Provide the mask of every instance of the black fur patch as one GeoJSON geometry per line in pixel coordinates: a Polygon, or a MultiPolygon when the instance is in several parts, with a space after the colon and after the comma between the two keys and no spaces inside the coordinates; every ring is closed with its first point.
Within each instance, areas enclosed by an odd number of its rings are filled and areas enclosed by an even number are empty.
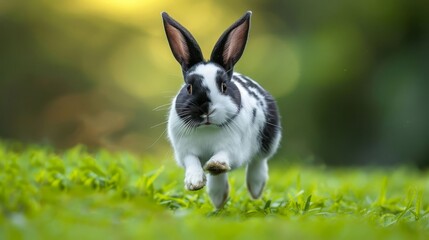
{"type": "Polygon", "coordinates": [[[252,113],[252,123],[255,123],[257,109],[255,108],[253,108],[252,113]]]}
{"type": "Polygon", "coordinates": [[[259,103],[260,101],[261,100],[259,96],[253,92],[249,90],[248,86],[245,82],[238,78],[237,79],[234,75],[234,80],[243,86],[246,91],[247,91],[249,95],[253,96],[259,103]]]}
{"type": "Polygon", "coordinates": [[[253,88],[257,90],[261,95],[265,95],[266,93],[266,91],[254,82],[254,81],[243,75],[238,75],[240,76],[234,76],[233,79],[239,81],[244,87],[245,85],[246,90],[250,89],[248,88],[253,88]]]}
{"type": "MultiPolygon", "coordinates": [[[[257,100],[259,105],[263,108],[266,120],[266,122],[260,133],[260,140],[263,152],[268,153],[271,151],[272,144],[274,139],[277,135],[281,129],[278,111],[276,103],[272,96],[261,87],[253,82],[252,80],[245,76],[240,75],[238,76],[233,76],[233,79],[244,87],[248,93],[252,96],[257,100]],[[250,90],[250,88],[256,89],[264,98],[266,104],[265,108],[263,102],[257,94],[250,90]]],[[[252,122],[256,116],[255,108],[252,113],[252,122]]]]}
{"type": "Polygon", "coordinates": [[[226,71],[218,70],[216,76],[216,82],[218,89],[221,94],[228,95],[237,106],[239,110],[240,108],[241,110],[241,95],[237,86],[233,83],[225,72],[226,71]],[[221,83],[225,83],[227,87],[227,89],[225,93],[221,92],[221,83]]]}
{"type": "Polygon", "coordinates": [[[234,76],[233,79],[244,87],[244,88],[248,93],[250,95],[255,98],[260,106],[262,107],[264,106],[263,102],[259,96],[254,92],[249,89],[251,88],[256,89],[261,95],[265,95],[267,93],[261,87],[257,85],[247,78],[243,76],[240,76],[244,78],[243,79],[237,76],[234,76]],[[247,79],[244,79],[245,78],[247,79]]]}
{"type": "Polygon", "coordinates": [[[182,118],[185,122],[190,121],[195,124],[200,122],[204,119],[200,118],[202,114],[207,114],[210,102],[207,94],[211,91],[208,88],[202,85],[203,76],[196,74],[190,74],[185,77],[186,84],[182,88],[179,93],[176,99],[176,110],[180,118],[182,118]],[[190,96],[186,88],[189,83],[192,85],[192,93],[190,96]]]}
{"type": "Polygon", "coordinates": [[[262,150],[267,153],[270,153],[274,138],[276,137],[281,128],[280,126],[279,119],[278,111],[276,103],[272,96],[268,94],[265,94],[265,99],[267,104],[267,108],[265,113],[266,121],[261,133],[261,142],[262,150]]]}
{"type": "Polygon", "coordinates": [[[216,84],[218,89],[220,93],[226,95],[226,93],[222,93],[221,87],[222,83],[225,83],[226,84],[228,80],[228,76],[226,75],[224,71],[218,70],[216,74],[216,84]]]}

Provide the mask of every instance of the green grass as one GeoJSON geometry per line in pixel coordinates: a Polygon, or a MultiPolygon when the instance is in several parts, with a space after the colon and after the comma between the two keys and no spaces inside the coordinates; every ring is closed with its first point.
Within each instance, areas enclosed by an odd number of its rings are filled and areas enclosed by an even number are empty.
{"type": "Polygon", "coordinates": [[[169,239],[261,239],[265,238],[316,239],[429,239],[429,177],[427,172],[422,172],[409,168],[384,169],[378,168],[329,168],[312,166],[280,165],[278,161],[270,166],[270,180],[261,200],[250,200],[245,186],[243,169],[230,173],[231,195],[224,209],[218,211],[214,210],[205,191],[189,192],[183,189],[183,170],[176,166],[173,160],[138,157],[127,153],[111,153],[104,150],[89,154],[81,145],[59,154],[47,147],[25,146],[16,143],[0,142],[0,239],[169,239]]]}

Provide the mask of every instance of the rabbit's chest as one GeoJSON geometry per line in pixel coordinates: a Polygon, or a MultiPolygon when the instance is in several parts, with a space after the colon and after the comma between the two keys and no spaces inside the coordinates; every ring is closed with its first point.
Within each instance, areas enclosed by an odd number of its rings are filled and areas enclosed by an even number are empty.
{"type": "Polygon", "coordinates": [[[187,141],[190,141],[186,145],[189,151],[197,156],[204,162],[211,158],[215,153],[222,151],[226,152],[232,157],[237,160],[246,159],[254,152],[249,146],[255,147],[255,144],[250,143],[250,141],[255,140],[249,136],[241,133],[233,132],[227,129],[223,129],[219,130],[214,127],[209,127],[200,129],[193,134],[188,137],[187,141]]]}

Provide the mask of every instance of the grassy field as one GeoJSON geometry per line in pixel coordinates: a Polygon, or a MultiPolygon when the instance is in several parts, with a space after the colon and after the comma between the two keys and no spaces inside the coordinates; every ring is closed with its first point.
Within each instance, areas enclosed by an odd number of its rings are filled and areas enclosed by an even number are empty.
{"type": "Polygon", "coordinates": [[[270,168],[270,180],[261,200],[250,201],[244,182],[244,172],[240,170],[230,173],[231,197],[223,210],[214,211],[205,190],[194,192],[185,191],[183,185],[183,171],[170,159],[160,160],[135,156],[128,153],[112,153],[103,150],[89,154],[82,145],[60,153],[46,147],[24,146],[19,144],[0,142],[0,239],[187,239],[271,239],[275,238],[290,239],[429,239],[429,174],[409,168],[335,168],[272,164],[270,168]]]}

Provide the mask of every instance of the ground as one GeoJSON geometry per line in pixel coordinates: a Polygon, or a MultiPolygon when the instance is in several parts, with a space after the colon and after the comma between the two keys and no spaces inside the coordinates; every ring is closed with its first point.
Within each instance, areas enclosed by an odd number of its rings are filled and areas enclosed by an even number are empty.
{"type": "Polygon", "coordinates": [[[409,167],[393,167],[388,169],[377,167],[336,168],[310,165],[289,164],[279,156],[270,164],[270,179],[261,200],[252,200],[246,190],[243,169],[230,173],[230,199],[223,209],[215,211],[204,189],[193,192],[185,191],[183,183],[184,171],[174,164],[173,159],[158,159],[154,157],[139,157],[126,152],[114,153],[103,150],[89,153],[82,145],[65,151],[57,151],[51,147],[29,146],[2,141],[0,147],[0,239],[174,239],[270,239],[274,238],[303,239],[429,239],[429,173],[409,167]]]}

